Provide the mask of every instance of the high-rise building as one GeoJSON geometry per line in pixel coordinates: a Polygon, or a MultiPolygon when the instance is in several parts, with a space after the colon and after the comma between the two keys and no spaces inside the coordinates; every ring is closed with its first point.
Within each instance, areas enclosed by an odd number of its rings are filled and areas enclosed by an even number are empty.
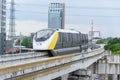
{"type": "Polygon", "coordinates": [[[56,28],[59,29],[57,28],[64,29],[65,19],[65,4],[63,3],[50,3],[48,13],[48,28],[56,28]]]}
{"type": "Polygon", "coordinates": [[[5,47],[6,43],[6,0],[0,0],[0,55],[5,54],[6,49],[6,45],[5,47]]]}

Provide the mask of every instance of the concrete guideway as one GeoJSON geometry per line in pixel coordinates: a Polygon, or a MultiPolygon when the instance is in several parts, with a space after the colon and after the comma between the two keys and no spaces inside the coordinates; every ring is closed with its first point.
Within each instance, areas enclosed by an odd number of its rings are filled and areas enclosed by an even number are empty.
{"type": "MultiPolygon", "coordinates": [[[[84,69],[88,67],[84,67],[87,63],[86,62],[84,63],[83,64],[82,60],[77,60],[79,61],[74,61],[69,63],[63,64],[59,66],[56,66],[51,68],[45,69],[38,71],[32,72],[34,73],[25,74],[25,75],[12,78],[10,79],[15,80],[21,80],[19,79],[24,80],[33,80],[31,79],[40,80],[44,80],[53,79],[57,77],[61,76],[65,74],[67,74],[71,72],[75,71],[79,69],[84,69]],[[38,79],[34,79],[38,77],[39,77],[38,79]]],[[[90,65],[89,63],[88,65],[90,65]]]]}
{"type": "MultiPolygon", "coordinates": [[[[41,77],[51,75],[49,74],[54,73],[55,76],[56,72],[61,72],[71,67],[73,63],[68,63],[70,64],[64,64],[60,66],[56,66],[52,68],[44,69],[40,71],[38,71],[31,73],[25,74],[25,75],[12,78],[10,79],[13,80],[31,80],[38,77],[41,77]]],[[[42,79],[43,80],[48,80],[48,76],[46,79],[42,79]]],[[[40,79],[40,80],[41,80],[41,79],[40,79]]]]}
{"type": "Polygon", "coordinates": [[[86,68],[96,61],[104,56],[103,53],[104,53],[104,49],[102,48],[99,49],[95,50],[91,52],[87,52],[86,54],[74,54],[62,56],[52,57],[42,60],[34,62],[23,64],[18,65],[14,66],[4,67],[5,68],[0,68],[0,77],[4,79],[7,78],[12,78],[16,80],[20,80],[18,79],[23,78],[22,80],[26,79],[26,77],[22,75],[24,75],[29,76],[29,78],[34,79],[32,78],[43,77],[43,78],[39,80],[46,80],[44,79],[48,74],[48,76],[51,75],[53,76],[50,78],[53,79],[60,76],[79,69],[84,69],[86,68]],[[50,74],[49,70],[52,71],[53,69],[53,74],[50,74]],[[40,72],[43,72],[39,75],[40,74],[36,74],[40,72]],[[54,74],[56,74],[59,73],[59,75],[52,75],[54,74]],[[65,72],[60,72],[63,70],[65,72]],[[30,77],[30,75],[33,75],[33,76],[30,77]],[[45,72],[43,71],[47,71],[47,73],[45,72]],[[47,75],[43,75],[43,74],[47,74],[47,75]],[[63,67],[60,67],[61,66],[63,67]],[[35,77],[34,75],[35,74],[35,77]],[[16,77],[17,76],[19,77],[16,77]]]}

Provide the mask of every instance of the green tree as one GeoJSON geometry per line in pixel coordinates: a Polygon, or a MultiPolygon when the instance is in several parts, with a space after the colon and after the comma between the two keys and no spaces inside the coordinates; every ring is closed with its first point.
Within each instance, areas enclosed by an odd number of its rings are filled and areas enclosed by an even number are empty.
{"type": "Polygon", "coordinates": [[[31,48],[32,46],[32,45],[29,40],[28,37],[25,37],[22,41],[21,45],[28,47],[26,48],[31,48]]]}
{"type": "Polygon", "coordinates": [[[96,44],[97,43],[98,44],[104,44],[104,40],[103,39],[97,40],[96,44]]]}
{"type": "Polygon", "coordinates": [[[111,52],[114,54],[120,54],[120,38],[112,38],[114,39],[110,39],[107,44],[107,46],[106,44],[104,48],[107,50],[113,51],[111,52]]]}

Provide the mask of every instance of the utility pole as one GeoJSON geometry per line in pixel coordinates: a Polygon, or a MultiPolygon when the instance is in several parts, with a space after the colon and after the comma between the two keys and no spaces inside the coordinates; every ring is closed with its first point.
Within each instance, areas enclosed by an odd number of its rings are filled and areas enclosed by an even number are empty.
{"type": "Polygon", "coordinates": [[[91,48],[93,48],[93,20],[91,20],[91,48]]]}
{"type": "Polygon", "coordinates": [[[16,37],[15,30],[15,4],[14,0],[11,0],[10,7],[10,17],[9,30],[9,37],[11,40],[14,39],[15,35],[16,37]]]}
{"type": "Polygon", "coordinates": [[[21,48],[22,36],[21,31],[20,34],[20,52],[18,53],[21,53],[21,48]]]}
{"type": "Polygon", "coordinates": [[[14,0],[11,0],[10,7],[10,16],[9,29],[9,33],[8,37],[11,41],[12,39],[12,54],[14,51],[14,40],[16,35],[15,32],[15,4],[14,0]]]}

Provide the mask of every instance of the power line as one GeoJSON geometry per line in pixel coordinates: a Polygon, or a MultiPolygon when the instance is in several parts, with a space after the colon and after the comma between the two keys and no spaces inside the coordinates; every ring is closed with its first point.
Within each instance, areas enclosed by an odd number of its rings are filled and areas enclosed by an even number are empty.
{"type": "MultiPolygon", "coordinates": [[[[87,15],[83,14],[68,14],[66,13],[67,18],[69,16],[73,16],[80,17],[78,16],[83,17],[101,17],[108,18],[106,17],[110,18],[109,17],[115,18],[119,18],[120,16],[120,15],[93,15],[85,14],[87,15]]],[[[48,12],[34,11],[33,11],[25,10],[27,11],[23,10],[14,10],[17,12],[14,14],[20,14],[21,16],[21,13],[29,15],[48,15],[48,12]]],[[[8,8],[7,10],[9,10],[8,8]]]]}
{"type": "Polygon", "coordinates": [[[115,18],[119,17],[120,17],[120,16],[116,16],[112,15],[114,16],[110,15],[111,16],[103,15],[81,15],[77,14],[79,15],[69,15],[71,16],[75,16],[79,17],[77,16],[89,17],[117,17],[115,18]]]}
{"type": "Polygon", "coordinates": [[[82,6],[80,7],[72,6],[68,6],[68,8],[81,9],[90,9],[97,10],[95,9],[100,10],[120,10],[120,8],[110,7],[86,7],[82,6]]]}
{"type": "Polygon", "coordinates": [[[11,0],[10,9],[10,16],[9,29],[9,36],[8,36],[12,41],[14,39],[15,35],[15,4],[14,0],[11,0]]]}
{"type": "MultiPolygon", "coordinates": [[[[120,15],[90,15],[86,14],[88,15],[83,14],[85,15],[79,14],[66,14],[66,16],[73,16],[80,17],[78,16],[87,17],[117,17],[115,18],[120,17],[120,15]]],[[[37,14],[42,15],[48,15],[48,12],[44,12],[34,11],[25,11],[20,10],[22,11],[19,10],[15,13],[17,14],[22,13],[26,14],[26,12],[28,16],[28,12],[29,12],[29,16],[30,14],[35,15],[37,14]]]]}
{"type": "MultiPolygon", "coordinates": [[[[77,9],[92,9],[96,10],[94,9],[101,10],[99,9],[104,10],[120,10],[120,8],[118,7],[96,7],[86,6],[88,7],[84,6],[66,6],[66,8],[71,9],[71,8],[74,9],[72,8],[77,9]]],[[[21,3],[23,4],[16,3],[16,6],[29,6],[27,7],[31,6],[34,7],[38,6],[41,7],[48,8],[48,5],[42,4],[29,4],[21,3]]]]}
{"type": "MultiPolygon", "coordinates": [[[[92,10],[90,9],[99,10],[120,10],[120,8],[104,7],[88,7],[80,6],[82,7],[74,6],[66,6],[66,8],[70,8],[79,9],[87,9],[92,10]]],[[[109,17],[116,18],[120,17],[119,15],[90,15],[86,14],[88,15],[82,14],[84,15],[80,14],[66,14],[66,16],[73,16],[80,17],[78,16],[83,17],[105,17],[103,18],[107,17],[105,18],[109,17]]],[[[31,11],[27,10],[16,10],[16,14],[22,13],[26,14],[27,12],[27,16],[29,13],[29,15],[33,14],[31,15],[37,15],[35,14],[40,15],[46,15],[49,13],[47,12],[35,11],[29,10],[31,11]]],[[[22,5],[30,7],[28,6],[38,6],[46,8],[48,8],[48,5],[34,4],[28,4],[22,3],[21,5],[20,3],[20,7],[22,5]]],[[[17,5],[19,5],[18,3],[17,5]]],[[[9,10],[8,8],[7,10],[9,10]]],[[[46,9],[46,11],[47,11],[47,10],[46,9]]]]}

